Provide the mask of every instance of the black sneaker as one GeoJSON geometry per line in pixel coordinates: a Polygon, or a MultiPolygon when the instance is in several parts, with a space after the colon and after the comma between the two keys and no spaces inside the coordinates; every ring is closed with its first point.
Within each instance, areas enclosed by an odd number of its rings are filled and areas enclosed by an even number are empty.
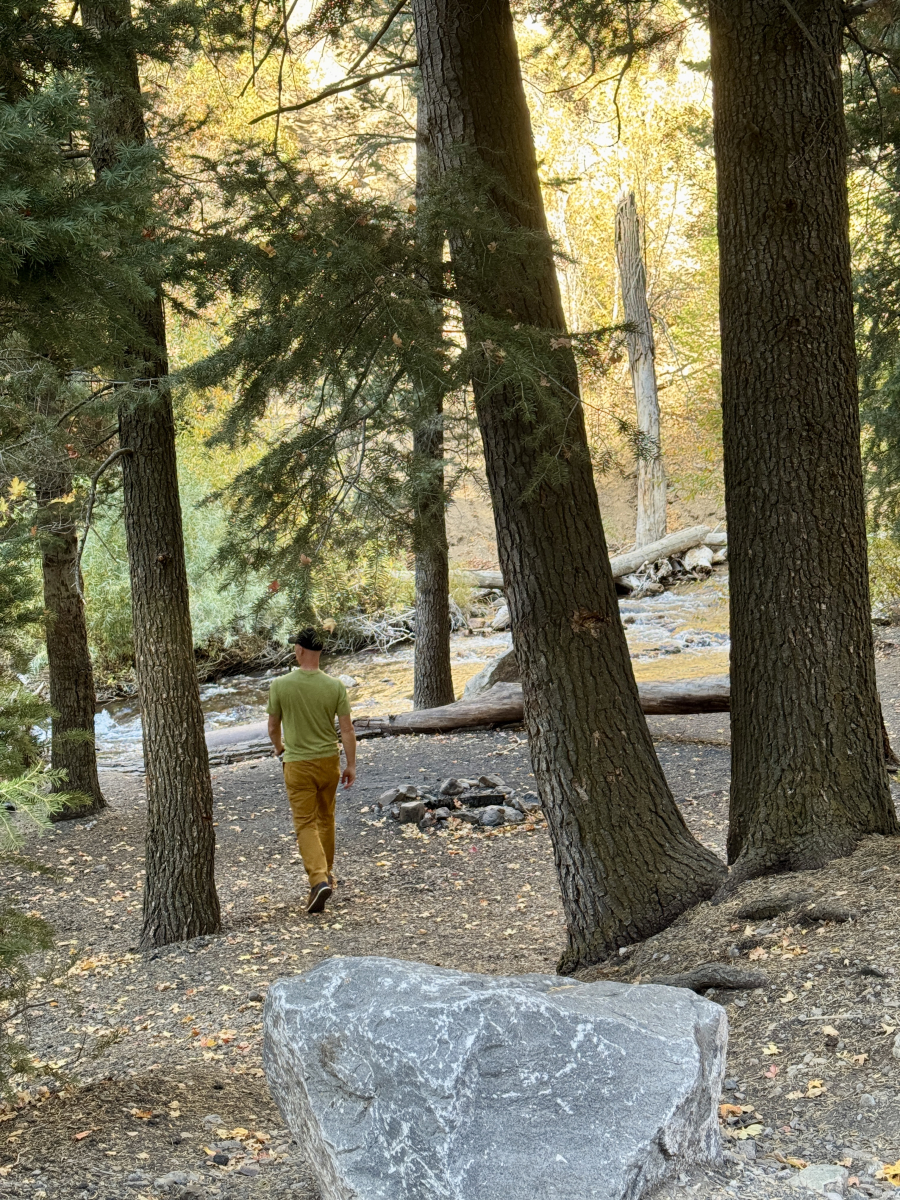
{"type": "Polygon", "coordinates": [[[326,881],[317,885],[311,890],[307,906],[307,914],[316,914],[320,913],[324,910],[327,900],[331,897],[333,889],[330,883],[326,881]]]}

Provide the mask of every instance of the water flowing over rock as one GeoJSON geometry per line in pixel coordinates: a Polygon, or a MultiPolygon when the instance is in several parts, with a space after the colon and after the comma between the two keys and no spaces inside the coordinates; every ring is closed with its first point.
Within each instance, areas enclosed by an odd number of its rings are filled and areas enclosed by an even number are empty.
{"type": "Polygon", "coordinates": [[[333,959],[270,987],[265,1008],[265,1063],[270,1089],[317,1176],[323,1200],[636,1200],[651,1186],[688,1164],[715,1160],[720,1154],[716,1110],[725,1063],[727,1020],[724,1009],[686,990],[605,982],[589,983],[551,975],[500,977],[461,973],[424,964],[371,957],[333,959]]]}

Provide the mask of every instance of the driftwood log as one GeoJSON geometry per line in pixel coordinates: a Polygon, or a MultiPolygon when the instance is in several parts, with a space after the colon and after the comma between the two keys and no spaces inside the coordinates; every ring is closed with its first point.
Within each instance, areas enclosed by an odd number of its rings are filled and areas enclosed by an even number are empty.
{"type": "Polygon", "coordinates": [[[619,578],[637,571],[646,563],[652,563],[689,550],[704,543],[711,531],[706,525],[699,525],[670,534],[659,540],[623,554],[617,555],[610,559],[610,566],[614,578],[619,578]]]}
{"type": "MultiPolygon", "coordinates": [[[[523,718],[523,701],[521,684],[516,683],[499,683],[472,699],[464,699],[443,707],[409,712],[387,717],[358,718],[354,722],[355,730],[393,734],[435,733],[458,729],[520,722],[523,718]]],[[[729,676],[709,676],[696,679],[673,682],[638,683],[638,688],[643,712],[648,715],[678,715],[729,711],[729,676]]]]}
{"type": "MultiPolygon", "coordinates": [[[[517,723],[523,720],[523,705],[521,685],[517,683],[499,683],[472,699],[463,699],[441,708],[420,710],[387,717],[358,718],[353,722],[357,733],[370,737],[385,734],[439,733],[457,729],[517,723]]],[[[646,715],[689,715],[699,713],[729,712],[729,676],[708,676],[690,680],[639,683],[638,688],[642,709],[646,715]]],[[[207,748],[217,763],[220,756],[234,753],[240,745],[244,751],[240,757],[250,757],[267,749],[267,722],[261,721],[209,731],[206,735],[207,748]]],[[[896,770],[889,761],[894,757],[885,731],[885,747],[888,770],[896,770]]]]}
{"type": "MultiPolygon", "coordinates": [[[[675,554],[683,553],[699,545],[707,545],[717,550],[727,545],[727,532],[713,532],[706,525],[697,525],[668,535],[661,539],[625,553],[611,557],[610,562],[613,577],[618,579],[637,571],[646,563],[656,562],[675,554]]],[[[472,587],[499,590],[504,587],[502,575],[499,571],[472,570],[461,573],[472,587]]]]}
{"type": "MultiPolygon", "coordinates": [[[[418,710],[387,717],[361,717],[353,720],[357,733],[388,734],[438,733],[453,729],[520,722],[523,718],[522,685],[508,682],[496,684],[473,699],[464,699],[439,708],[418,710]]],[[[657,715],[728,711],[729,676],[711,676],[692,680],[644,683],[638,685],[644,713],[657,715]]],[[[238,744],[267,743],[267,722],[263,720],[209,731],[205,734],[208,748],[211,753],[226,752],[238,744]]]]}

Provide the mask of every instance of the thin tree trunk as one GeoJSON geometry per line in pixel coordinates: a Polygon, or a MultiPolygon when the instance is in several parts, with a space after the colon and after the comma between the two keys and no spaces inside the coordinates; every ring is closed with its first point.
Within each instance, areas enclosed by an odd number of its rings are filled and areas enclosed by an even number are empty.
{"type": "Polygon", "coordinates": [[[795,0],[794,13],[779,0],[733,0],[710,6],[716,155],[718,179],[725,480],[731,571],[732,790],[728,850],[735,880],[767,873],[813,868],[851,851],[865,834],[898,832],[885,769],[870,617],[850,265],[845,136],[839,66],[844,13],[840,0],[795,0]]]}
{"type": "Polygon", "coordinates": [[[550,828],[568,928],[568,945],[559,967],[568,973],[664,927],[685,909],[715,892],[723,867],[687,830],[662,774],[640,705],[619,615],[597,500],[573,357],[564,336],[564,318],[539,186],[536,161],[508,0],[413,0],[418,49],[429,120],[429,134],[442,184],[458,205],[458,216],[448,234],[469,348],[474,360],[473,381],[517,658],[521,668],[532,759],[550,828]],[[504,340],[548,347],[530,378],[506,376],[504,340]]]}
{"type": "Polygon", "coordinates": [[[443,467],[443,432],[440,426],[441,410],[439,406],[432,425],[420,425],[413,434],[413,455],[424,472],[430,465],[431,490],[417,494],[414,519],[415,573],[415,603],[416,611],[413,703],[415,709],[435,707],[453,702],[455,698],[451,668],[448,545],[446,533],[443,467]]]}
{"type": "MultiPolygon", "coordinates": [[[[168,367],[163,300],[159,294],[136,317],[144,344],[121,348],[140,384],[119,411],[119,442],[129,453],[122,458],[125,518],[131,580],[136,669],[141,700],[148,811],[144,905],[141,946],[151,947],[219,931],[220,915],[214,880],[215,836],[212,823],[212,794],[193,646],[178,483],[172,398],[166,381],[168,367]]],[[[128,0],[81,3],[82,20],[105,41],[102,69],[92,80],[92,158],[98,175],[115,165],[125,147],[143,144],[145,137],[137,58],[126,42],[130,13],[128,0]]]]}
{"type": "MultiPolygon", "coordinates": [[[[416,709],[432,708],[451,703],[455,700],[450,657],[449,551],[446,527],[446,504],[444,466],[443,394],[439,381],[424,380],[417,389],[416,423],[413,433],[413,542],[415,554],[415,588],[416,630],[413,704],[416,709]]],[[[428,142],[424,100],[420,95],[417,108],[416,171],[416,202],[420,211],[427,200],[431,170],[431,153],[428,142]]],[[[442,246],[437,244],[431,248],[438,281],[440,277],[442,246]]],[[[443,306],[435,301],[435,336],[440,339],[443,306]]]]}
{"type": "Polygon", "coordinates": [[[50,702],[56,714],[52,717],[51,764],[54,770],[65,770],[66,778],[59,790],[78,792],[89,799],[84,807],[63,809],[57,816],[58,820],[94,814],[106,805],[99,783],[94,738],[95,692],[84,607],[75,585],[75,575],[78,543],[76,527],[69,517],[67,504],[54,503],[72,492],[72,480],[69,472],[57,471],[38,478],[35,482],[36,498],[43,511],[40,520],[42,527],[41,555],[49,680],[50,702]]]}
{"type": "Polygon", "coordinates": [[[643,257],[640,224],[633,192],[626,190],[617,203],[615,230],[616,252],[622,291],[625,322],[631,327],[626,336],[631,376],[636,403],[637,425],[641,443],[639,448],[636,537],[636,548],[659,540],[666,535],[666,477],[661,452],[659,407],[655,366],[655,343],[647,297],[646,274],[643,257]]]}

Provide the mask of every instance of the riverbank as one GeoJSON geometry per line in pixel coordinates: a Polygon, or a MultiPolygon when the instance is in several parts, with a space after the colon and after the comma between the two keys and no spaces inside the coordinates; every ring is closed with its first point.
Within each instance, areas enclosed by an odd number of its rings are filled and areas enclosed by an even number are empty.
{"type": "MultiPolygon", "coordinates": [[[[728,672],[728,581],[726,569],[719,569],[707,581],[682,583],[662,594],[636,600],[621,598],[620,608],[636,677],[642,681],[688,679],[728,672]]],[[[385,648],[375,646],[350,654],[323,656],[323,670],[351,681],[348,686],[354,717],[376,717],[405,712],[412,709],[414,642],[407,641],[385,648]]],[[[285,647],[278,665],[259,672],[230,673],[201,683],[201,698],[208,738],[223,730],[264,721],[268,686],[275,674],[287,669],[293,660],[293,647],[285,647]]],[[[100,705],[95,724],[99,756],[105,766],[125,770],[140,770],[141,732],[139,707],[133,690],[131,695],[112,697],[100,705]]],[[[508,629],[492,630],[485,615],[472,616],[469,627],[457,630],[451,637],[451,663],[456,694],[461,697],[466,681],[512,644],[508,629]]],[[[227,735],[230,742],[241,740],[241,735],[227,735]]],[[[497,613],[498,604],[484,611],[497,613]]]]}

